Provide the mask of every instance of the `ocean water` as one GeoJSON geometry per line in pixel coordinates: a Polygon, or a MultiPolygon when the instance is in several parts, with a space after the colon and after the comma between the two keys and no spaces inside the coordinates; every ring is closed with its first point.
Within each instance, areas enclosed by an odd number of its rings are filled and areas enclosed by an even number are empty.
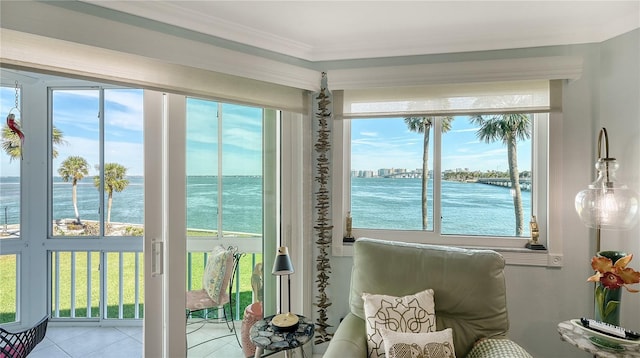
{"type": "MultiPolygon", "coordinates": [[[[260,177],[238,176],[223,177],[222,211],[218,210],[217,176],[196,176],[187,178],[187,227],[195,229],[218,229],[218,215],[222,213],[223,230],[228,231],[262,233],[262,183],[260,177]]],[[[515,235],[515,217],[511,192],[508,188],[475,183],[442,182],[442,234],[511,236],[515,235]]],[[[421,178],[352,178],[352,213],[354,227],[389,229],[421,230],[421,178]]],[[[124,191],[114,193],[110,221],[142,224],[144,219],[143,202],[143,177],[129,177],[130,183],[124,191]]],[[[1,177],[0,182],[0,224],[13,224],[18,222],[19,189],[17,177],[1,177]]],[[[77,191],[80,216],[82,220],[99,220],[99,194],[91,178],[85,178],[78,183],[77,191]]],[[[72,185],[55,178],[53,188],[53,220],[75,218],[71,197],[72,185]]],[[[531,192],[523,191],[524,220],[528,222],[531,210],[531,192]]],[[[433,227],[432,206],[429,210],[429,229],[433,227]]],[[[433,203],[430,189],[428,203],[433,203]]],[[[523,235],[528,236],[528,224],[523,235]]]]}
{"type": "MultiPolygon", "coordinates": [[[[509,188],[492,186],[484,184],[442,181],[442,234],[465,235],[515,236],[515,214],[512,194],[509,188]]],[[[351,207],[351,214],[353,218],[353,227],[383,229],[422,230],[421,189],[421,178],[352,178],[351,207]]],[[[522,190],[523,208],[525,224],[523,236],[529,236],[528,223],[531,211],[531,192],[522,190]]],[[[433,182],[430,180],[428,194],[428,229],[433,230],[433,182]]]]}
{"type": "MultiPolygon", "coordinates": [[[[188,228],[212,230],[218,228],[218,216],[220,211],[224,217],[222,230],[239,232],[262,233],[262,186],[261,177],[223,177],[223,185],[222,210],[218,211],[217,177],[209,176],[187,177],[187,212],[186,216],[188,228]]],[[[143,188],[143,177],[128,177],[129,185],[121,192],[114,192],[111,213],[111,222],[119,222],[139,224],[144,223],[143,188]]],[[[5,224],[5,207],[6,209],[6,223],[11,224],[18,223],[19,193],[18,177],[1,177],[0,182],[0,225],[5,224]]],[[[93,178],[85,178],[77,183],[78,208],[81,220],[99,220],[99,192],[93,184],[93,178]]],[[[75,215],[72,200],[72,185],[55,177],[53,185],[53,202],[52,211],[54,220],[73,219],[75,215]]]]}

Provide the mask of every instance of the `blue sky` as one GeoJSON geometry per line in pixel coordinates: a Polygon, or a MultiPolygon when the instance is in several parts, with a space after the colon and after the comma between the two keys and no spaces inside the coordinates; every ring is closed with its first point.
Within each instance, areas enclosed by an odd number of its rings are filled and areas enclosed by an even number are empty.
{"type": "MultiPolygon", "coordinates": [[[[63,91],[54,91],[53,104],[53,124],[62,131],[65,143],[56,146],[59,154],[52,164],[56,175],[61,162],[70,156],[79,155],[86,159],[90,167],[90,176],[98,173],[96,167],[99,163],[99,141],[100,129],[98,116],[99,108],[98,90],[85,90],[63,91]]],[[[127,89],[110,89],[105,91],[105,163],[117,163],[123,165],[127,170],[127,175],[141,175],[143,171],[143,150],[142,91],[127,89]]]]}
{"type": "MultiPolygon", "coordinates": [[[[410,132],[401,119],[354,120],[352,124],[352,170],[376,170],[382,168],[404,168],[413,170],[422,166],[422,134],[410,132]]],[[[128,175],[143,175],[142,91],[127,89],[105,90],[105,161],[118,163],[126,166],[128,175]]],[[[62,161],[71,155],[81,155],[88,161],[92,171],[90,175],[97,175],[99,130],[98,121],[98,90],[56,92],[54,103],[54,124],[63,131],[66,143],[57,147],[59,154],[53,166],[56,171],[62,161]]],[[[223,170],[225,175],[260,175],[262,170],[262,110],[258,108],[223,103],[223,170]]],[[[476,136],[476,128],[463,117],[456,117],[449,132],[443,136],[443,169],[468,168],[472,170],[507,170],[507,157],[506,148],[501,142],[489,144],[479,141],[476,136]]],[[[189,98],[187,105],[187,175],[215,175],[218,165],[217,102],[189,98]]],[[[0,90],[0,110],[4,120],[15,101],[15,93],[13,88],[3,86],[0,90]]],[[[531,168],[531,153],[530,142],[519,145],[519,170],[523,171],[531,168]]],[[[20,174],[17,160],[9,164],[8,156],[3,153],[0,157],[1,170],[0,175],[11,176],[20,174]]],[[[432,157],[429,168],[433,168],[432,157]]]]}
{"type": "MultiPolygon", "coordinates": [[[[351,166],[352,170],[377,170],[383,168],[398,168],[414,170],[422,167],[422,150],[423,134],[409,131],[402,118],[394,119],[380,119],[352,120],[352,153],[351,166]]],[[[478,128],[470,123],[465,117],[456,117],[452,122],[451,130],[443,135],[442,152],[442,169],[467,168],[471,170],[497,170],[504,171],[508,169],[506,147],[500,142],[488,144],[477,139],[476,132],[478,128]]],[[[520,171],[531,170],[531,143],[527,141],[518,145],[518,163],[520,171]]],[[[433,170],[433,150],[430,150],[429,168],[433,170]]]]}
{"type": "MultiPolygon", "coordinates": [[[[258,108],[231,104],[222,104],[222,122],[223,163],[222,167],[223,175],[261,175],[262,171],[262,109],[258,108]]],[[[217,102],[188,98],[187,103],[187,175],[213,175],[217,174],[219,144],[218,137],[217,102]]]]}
{"type": "MultiPolygon", "coordinates": [[[[97,175],[96,166],[99,162],[99,129],[98,113],[99,109],[98,90],[55,90],[53,105],[53,124],[63,132],[64,144],[55,146],[59,153],[53,164],[55,176],[62,161],[72,155],[79,155],[86,159],[90,166],[90,175],[97,175]]],[[[105,162],[115,162],[127,167],[127,175],[143,175],[143,108],[142,91],[133,89],[106,89],[105,94],[105,162]]],[[[262,171],[262,110],[258,108],[229,104],[223,104],[223,174],[228,175],[260,175],[262,171]]],[[[216,175],[218,162],[217,102],[193,99],[189,99],[187,119],[187,175],[216,175]]],[[[8,87],[0,87],[0,113],[2,113],[4,126],[7,114],[15,104],[15,89],[8,87]]],[[[0,156],[0,176],[19,176],[19,163],[15,160],[10,163],[7,155],[3,153],[0,156]]]]}

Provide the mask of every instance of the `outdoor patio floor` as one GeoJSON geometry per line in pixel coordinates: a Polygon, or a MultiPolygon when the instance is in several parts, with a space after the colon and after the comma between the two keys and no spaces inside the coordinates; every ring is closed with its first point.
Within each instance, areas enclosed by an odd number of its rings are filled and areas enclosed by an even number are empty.
{"type": "MultiPolygon", "coordinates": [[[[29,358],[46,358],[115,357],[119,358],[142,357],[142,344],[143,340],[142,327],[68,327],[49,325],[45,339],[39,344],[29,356],[29,358]]],[[[242,358],[243,354],[235,336],[231,335],[202,344],[189,349],[187,357],[194,358],[198,357],[242,358]]],[[[188,335],[188,345],[191,347],[210,338],[228,334],[229,331],[225,324],[207,323],[200,329],[188,335]]],[[[196,329],[200,324],[187,325],[188,332],[196,329]]],[[[235,321],[236,331],[240,334],[241,321],[235,321]]]]}

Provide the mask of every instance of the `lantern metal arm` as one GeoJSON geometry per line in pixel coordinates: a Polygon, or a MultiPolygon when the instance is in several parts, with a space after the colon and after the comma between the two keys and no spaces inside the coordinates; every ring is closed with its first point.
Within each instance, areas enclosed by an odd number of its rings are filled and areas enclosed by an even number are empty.
{"type": "MultiPolygon", "coordinates": [[[[598,152],[597,161],[603,160],[610,161],[615,161],[615,158],[609,158],[609,145],[608,134],[606,128],[602,127],[599,132],[598,139],[598,152]],[[601,153],[602,149],[603,140],[604,138],[605,153],[605,157],[603,158],[601,153]]],[[[596,229],[596,252],[599,252],[601,248],[601,231],[599,223],[596,229]]],[[[608,165],[605,167],[607,168],[605,173],[606,177],[606,183],[610,184],[609,178],[610,178],[608,165]]]]}

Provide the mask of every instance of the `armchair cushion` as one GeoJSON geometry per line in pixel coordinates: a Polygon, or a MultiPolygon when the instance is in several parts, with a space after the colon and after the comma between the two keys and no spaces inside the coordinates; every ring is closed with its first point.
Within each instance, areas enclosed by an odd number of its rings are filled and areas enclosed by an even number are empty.
{"type": "Polygon", "coordinates": [[[337,328],[323,357],[341,358],[350,357],[359,357],[366,358],[368,349],[365,325],[365,321],[352,313],[348,313],[342,320],[337,328]]]}
{"type": "Polygon", "coordinates": [[[467,358],[532,358],[532,356],[516,343],[508,339],[482,339],[474,346],[467,356],[467,358]]]}

